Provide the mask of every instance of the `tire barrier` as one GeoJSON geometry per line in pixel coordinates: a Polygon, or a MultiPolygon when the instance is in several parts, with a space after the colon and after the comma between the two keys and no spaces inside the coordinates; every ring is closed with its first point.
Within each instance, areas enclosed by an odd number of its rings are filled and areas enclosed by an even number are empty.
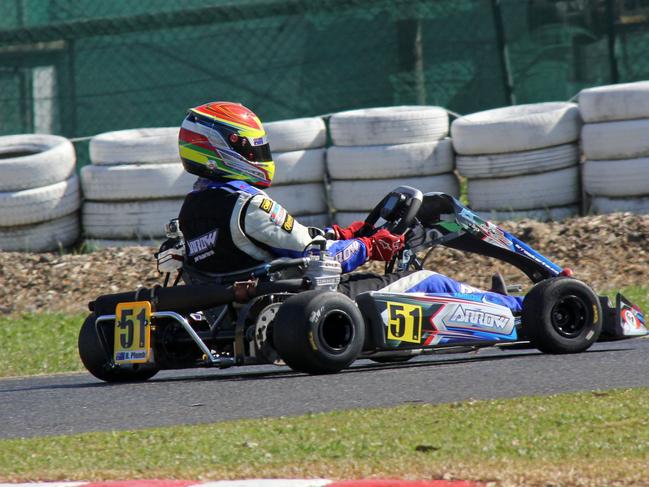
{"type": "Polygon", "coordinates": [[[401,144],[425,141],[434,141],[444,138],[448,133],[448,115],[446,109],[435,106],[397,106],[352,110],[334,114],[330,117],[329,125],[332,141],[335,146],[364,146],[401,144]]]}
{"type": "Polygon", "coordinates": [[[482,155],[526,151],[570,143],[578,140],[581,122],[577,104],[560,102],[543,103],[509,106],[470,114],[454,120],[451,126],[451,134],[455,151],[462,155],[482,155]]]}
{"type": "Polygon", "coordinates": [[[273,187],[278,186],[307,183],[315,183],[324,184],[326,150],[323,148],[299,150],[289,152],[273,153],[273,157],[276,165],[276,171],[273,180],[273,187]]]}
{"type": "Polygon", "coordinates": [[[11,251],[47,251],[70,245],[78,239],[80,232],[78,213],[80,202],[79,180],[75,174],[76,155],[71,142],[63,137],[43,134],[23,134],[0,137],[0,250],[11,251]]]}
{"type": "Polygon", "coordinates": [[[649,81],[636,82],[601,86],[582,90],[578,97],[580,114],[585,123],[594,123],[621,120],[644,119],[649,118],[649,81]]]}
{"type": "Polygon", "coordinates": [[[183,199],[147,200],[116,202],[105,202],[87,201],[83,204],[82,221],[85,236],[92,236],[91,240],[99,239],[112,240],[134,240],[134,245],[147,240],[164,239],[164,226],[171,218],[177,218],[183,199]]]}
{"type": "Polygon", "coordinates": [[[478,215],[487,220],[500,222],[503,221],[511,221],[525,219],[532,219],[542,221],[562,221],[579,215],[580,210],[579,205],[572,205],[568,206],[561,206],[543,209],[516,211],[498,211],[494,210],[486,212],[478,212],[478,215]]]}
{"type": "Polygon", "coordinates": [[[125,246],[127,241],[131,240],[132,245],[149,244],[152,240],[164,238],[164,225],[169,219],[177,217],[184,197],[191,190],[196,177],[186,172],[183,167],[178,152],[178,127],[162,127],[125,130],[100,134],[90,140],[90,154],[92,164],[81,169],[81,181],[85,199],[82,212],[82,220],[85,238],[92,244],[105,247],[113,243],[117,246],[125,246]]]}
{"type": "Polygon", "coordinates": [[[265,190],[268,194],[291,213],[303,225],[322,228],[330,224],[325,187],[325,165],[327,133],[324,121],[319,117],[313,117],[270,122],[264,125],[276,165],[272,188],[265,190]]]}
{"type": "Polygon", "coordinates": [[[472,208],[478,211],[503,210],[535,210],[575,204],[579,201],[579,169],[576,165],[571,167],[549,172],[504,178],[476,179],[469,179],[467,184],[468,198],[472,208]]]}
{"type": "Polygon", "coordinates": [[[327,165],[331,178],[335,180],[400,178],[432,175],[452,172],[454,168],[454,160],[452,144],[449,138],[435,141],[393,145],[362,146],[344,147],[333,146],[328,149],[327,156],[327,165]]]}
{"type": "Polygon", "coordinates": [[[21,225],[5,227],[0,227],[0,250],[5,251],[18,251],[45,252],[55,250],[69,246],[73,244],[79,239],[80,233],[79,215],[76,211],[63,217],[29,225],[21,225]]]}
{"type": "Polygon", "coordinates": [[[632,198],[619,198],[597,197],[592,197],[591,202],[591,207],[593,212],[602,214],[606,213],[623,212],[628,212],[641,214],[644,213],[649,213],[649,196],[644,197],[632,198]]]}
{"type": "Polygon", "coordinates": [[[582,129],[582,147],[585,159],[582,174],[582,184],[587,200],[587,210],[596,213],[608,213],[620,211],[627,211],[637,213],[649,213],[649,144],[647,136],[649,129],[649,81],[604,86],[582,90],[579,94],[579,107],[585,123],[582,129]]]}
{"type": "Polygon", "coordinates": [[[268,141],[273,154],[278,153],[297,151],[308,149],[323,148],[326,144],[327,135],[325,123],[322,118],[318,117],[291,119],[265,123],[264,127],[267,132],[268,141]]]}
{"type": "Polygon", "coordinates": [[[108,248],[119,248],[136,246],[153,247],[159,247],[161,243],[166,239],[163,238],[157,238],[159,239],[145,240],[125,240],[103,239],[87,239],[83,242],[89,250],[96,250],[108,248]]]}
{"type": "Polygon", "coordinates": [[[124,130],[103,133],[91,138],[89,145],[90,157],[93,165],[142,164],[181,163],[178,151],[178,127],[162,127],[158,128],[147,128],[124,130]]]}
{"type": "Polygon", "coordinates": [[[423,192],[434,191],[441,191],[455,196],[459,195],[459,181],[453,172],[440,175],[405,178],[395,178],[378,180],[366,180],[332,181],[331,186],[331,196],[337,210],[348,212],[365,212],[365,215],[376,206],[383,197],[398,186],[405,185],[416,187],[423,192]]]}
{"type": "Polygon", "coordinates": [[[336,222],[341,225],[351,223],[350,215],[362,221],[386,193],[400,185],[414,186],[424,191],[445,191],[455,196],[459,196],[459,183],[453,171],[455,164],[451,140],[447,138],[449,125],[447,110],[436,106],[396,106],[354,110],[333,114],[329,121],[330,133],[334,145],[327,149],[327,170],[331,179],[329,192],[330,202],[336,213],[336,222]]]}
{"type": "Polygon", "coordinates": [[[581,121],[577,105],[572,103],[550,102],[500,108],[472,114],[458,118],[451,125],[452,142],[457,153],[456,160],[458,172],[467,178],[468,204],[479,213],[494,220],[532,218],[545,220],[552,219],[563,219],[577,214],[580,200],[578,137],[580,133],[581,121]]]}
{"type": "MultiPolygon", "coordinates": [[[[596,213],[629,212],[649,214],[649,81],[588,88],[579,92],[579,104],[556,102],[504,107],[459,117],[449,126],[447,111],[436,106],[401,106],[354,110],[333,114],[328,122],[333,145],[325,149],[328,134],[322,117],[312,117],[265,123],[277,167],[273,186],[267,192],[305,225],[323,228],[331,223],[331,211],[342,226],[364,218],[385,193],[400,185],[411,185],[425,191],[440,191],[459,196],[459,183],[453,169],[466,178],[469,205],[483,217],[498,221],[518,219],[561,220],[578,215],[582,188],[588,210],[596,213]],[[584,161],[580,166],[579,139],[584,161]]],[[[177,215],[185,195],[191,190],[195,177],[184,171],[177,150],[178,127],[121,130],[97,135],[90,140],[91,165],[80,169],[80,180],[75,174],[76,155],[72,143],[63,137],[41,134],[0,136],[0,250],[49,251],[74,243],[81,232],[78,215],[82,192],[86,199],[82,212],[83,230],[90,246],[156,245],[164,235],[164,223],[177,215]]]]}
{"type": "Polygon", "coordinates": [[[104,165],[95,166],[91,165],[86,166],[81,169],[81,176],[84,195],[87,199],[94,201],[104,201],[137,200],[181,197],[187,194],[191,189],[197,177],[185,171],[183,165],[178,163],[166,164],[152,164],[123,164],[110,166],[104,165]]]}

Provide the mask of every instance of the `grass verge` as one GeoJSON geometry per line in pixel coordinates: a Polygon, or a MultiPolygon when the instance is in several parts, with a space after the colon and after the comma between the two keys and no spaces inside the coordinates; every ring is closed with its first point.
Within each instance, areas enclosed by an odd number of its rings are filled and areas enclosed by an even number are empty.
{"type": "Polygon", "coordinates": [[[68,436],[0,441],[0,479],[6,481],[78,479],[171,478],[204,479],[253,477],[410,478],[458,478],[497,482],[504,485],[649,485],[649,433],[644,417],[649,405],[649,388],[501,400],[475,401],[442,405],[407,405],[394,408],[357,410],[286,418],[234,421],[208,425],[175,427],[125,432],[96,433],[68,436]]]}
{"type": "Polygon", "coordinates": [[[77,350],[77,343],[78,333],[85,316],[79,316],[60,314],[26,313],[15,315],[0,317],[0,345],[2,352],[0,356],[0,377],[20,376],[49,373],[67,372],[84,370],[79,358],[77,350]]]}

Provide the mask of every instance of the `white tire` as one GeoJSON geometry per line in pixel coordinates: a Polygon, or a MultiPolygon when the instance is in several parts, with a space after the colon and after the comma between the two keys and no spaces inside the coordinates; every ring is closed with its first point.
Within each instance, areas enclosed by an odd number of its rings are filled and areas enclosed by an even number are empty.
{"type": "Polygon", "coordinates": [[[270,147],[273,152],[287,152],[324,147],[326,143],[326,129],[324,121],[318,117],[291,119],[265,123],[264,127],[267,133],[268,140],[270,147]]]}
{"type": "Polygon", "coordinates": [[[333,144],[340,146],[363,146],[400,144],[440,140],[448,134],[448,113],[444,108],[433,106],[395,106],[354,110],[337,113],[330,117],[329,126],[333,144]]]}
{"type": "Polygon", "coordinates": [[[531,219],[541,221],[562,221],[575,216],[579,215],[579,205],[571,205],[558,207],[515,211],[490,211],[478,212],[479,216],[490,221],[512,221],[524,219],[531,219]]]}
{"type": "Polygon", "coordinates": [[[295,184],[286,186],[272,187],[265,190],[269,196],[294,216],[311,215],[322,214],[327,212],[327,205],[323,183],[307,183],[305,184],[295,184]]]}
{"type": "Polygon", "coordinates": [[[178,147],[179,127],[162,127],[160,128],[147,128],[123,130],[99,134],[91,139],[89,145],[90,156],[92,163],[100,165],[104,164],[147,163],[181,163],[178,147]]]}
{"type": "Polygon", "coordinates": [[[161,238],[158,239],[150,240],[121,240],[99,239],[88,239],[84,240],[84,243],[87,248],[91,250],[96,250],[108,248],[117,248],[139,246],[158,248],[165,239],[161,238]]]}
{"type": "Polygon", "coordinates": [[[583,166],[582,177],[584,190],[591,195],[614,197],[625,197],[649,195],[649,158],[638,158],[638,159],[604,161],[586,161],[583,166]]]}
{"type": "Polygon", "coordinates": [[[447,138],[439,141],[392,145],[346,147],[332,146],[327,151],[327,165],[330,176],[334,179],[383,179],[395,177],[421,176],[447,173],[453,170],[454,166],[453,150],[451,141],[447,138]]]}
{"type": "Polygon", "coordinates": [[[79,182],[77,176],[73,175],[69,180],[42,187],[10,192],[0,192],[0,227],[7,227],[19,225],[26,225],[56,219],[74,212],[80,207],[80,199],[79,182]]]}
{"type": "Polygon", "coordinates": [[[75,150],[72,144],[68,139],[59,136],[42,134],[23,134],[4,136],[0,137],[0,191],[15,191],[46,186],[68,179],[74,172],[76,160],[75,150]]]}
{"type": "Polygon", "coordinates": [[[311,149],[305,150],[280,153],[273,154],[276,167],[275,175],[273,179],[273,185],[281,185],[312,182],[323,182],[325,171],[325,149],[311,149]]]}
{"type": "Polygon", "coordinates": [[[129,164],[105,166],[88,165],[81,169],[81,180],[83,192],[87,199],[104,201],[119,200],[138,200],[167,198],[184,196],[191,191],[197,177],[185,171],[183,165],[177,164],[129,164]]]}
{"type": "Polygon", "coordinates": [[[166,200],[135,201],[127,202],[96,202],[86,201],[83,206],[82,215],[82,221],[85,237],[101,239],[134,239],[143,240],[154,239],[165,235],[164,225],[172,218],[177,218],[184,199],[166,200]]]}
{"type": "Polygon", "coordinates": [[[398,179],[372,180],[338,181],[331,181],[331,197],[334,208],[341,211],[368,212],[376,206],[384,196],[397,187],[403,185],[411,186],[420,190],[424,193],[432,191],[444,192],[456,197],[459,196],[459,183],[457,177],[452,173],[439,175],[398,179]]]}
{"type": "Polygon", "coordinates": [[[297,217],[298,222],[303,225],[309,227],[315,227],[321,229],[329,226],[330,222],[329,215],[325,213],[321,214],[313,215],[306,215],[297,217]]]}
{"type": "Polygon", "coordinates": [[[334,219],[337,224],[342,227],[347,227],[352,223],[356,221],[365,221],[368,215],[368,212],[341,212],[336,212],[334,219]]]}
{"type": "Polygon", "coordinates": [[[637,198],[619,198],[593,197],[590,202],[590,208],[592,212],[602,214],[621,212],[629,212],[639,214],[649,214],[649,196],[645,197],[637,198]]]}
{"type": "Polygon", "coordinates": [[[579,181],[579,170],[578,166],[574,166],[555,171],[537,174],[494,179],[469,179],[467,184],[469,205],[476,211],[492,210],[522,210],[571,205],[576,203],[580,200],[579,181]]]}
{"type": "Polygon", "coordinates": [[[582,129],[582,147],[585,158],[589,160],[630,159],[649,156],[649,119],[635,120],[585,124],[582,129]]]}
{"type": "Polygon", "coordinates": [[[57,250],[61,248],[70,246],[78,240],[80,233],[79,215],[76,212],[65,216],[45,222],[32,225],[17,226],[4,228],[0,226],[0,250],[5,251],[16,251],[43,252],[57,250]]]}
{"type": "Polygon", "coordinates": [[[578,95],[579,108],[583,119],[586,123],[645,118],[649,118],[649,81],[602,86],[582,90],[578,95]]]}
{"type": "Polygon", "coordinates": [[[464,155],[479,155],[526,151],[570,143],[578,140],[581,123],[579,112],[576,104],[560,102],[550,102],[533,104],[509,106],[467,115],[454,120],[451,126],[451,135],[456,153],[464,155]]]}
{"type": "Polygon", "coordinates": [[[551,171],[579,164],[579,151],[578,144],[565,144],[553,147],[527,151],[498,154],[471,156],[457,156],[456,161],[458,172],[463,176],[470,178],[487,178],[506,177],[551,171]]]}

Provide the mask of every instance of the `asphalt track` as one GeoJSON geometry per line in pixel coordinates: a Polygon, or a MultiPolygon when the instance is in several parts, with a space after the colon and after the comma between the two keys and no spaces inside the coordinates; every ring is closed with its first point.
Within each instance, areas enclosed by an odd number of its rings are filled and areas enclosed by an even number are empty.
{"type": "Polygon", "coordinates": [[[163,371],[146,383],[112,385],[103,383],[86,374],[45,376],[0,381],[0,438],[29,437],[99,431],[122,430],[181,424],[197,424],[244,418],[274,417],[362,407],[382,407],[408,403],[440,403],[474,399],[502,398],[576,391],[601,390],[620,387],[648,387],[649,383],[646,367],[649,360],[649,339],[642,338],[615,342],[598,343],[586,353],[560,356],[544,355],[534,350],[504,350],[490,348],[471,353],[424,356],[402,365],[383,365],[363,360],[338,375],[309,376],[292,372],[289,368],[270,366],[207,370],[163,371]]]}

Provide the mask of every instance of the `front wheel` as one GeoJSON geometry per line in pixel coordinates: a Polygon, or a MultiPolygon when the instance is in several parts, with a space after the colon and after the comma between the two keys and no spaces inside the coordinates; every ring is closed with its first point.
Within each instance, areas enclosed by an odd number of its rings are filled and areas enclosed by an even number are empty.
{"type": "Polygon", "coordinates": [[[599,299],[589,286],[580,281],[569,278],[560,277],[547,279],[538,283],[534,287],[526,296],[523,303],[522,322],[523,330],[533,346],[546,353],[560,354],[565,353],[576,353],[585,351],[598,339],[602,328],[602,311],[599,299]]]}
{"type": "Polygon", "coordinates": [[[113,337],[112,333],[107,333],[100,338],[101,329],[96,324],[96,318],[95,314],[90,314],[84,322],[81,328],[78,341],[78,349],[81,360],[86,369],[94,376],[103,381],[112,382],[144,381],[154,376],[158,371],[157,367],[147,364],[143,365],[135,364],[125,367],[116,368],[112,367],[112,349],[113,337]]]}
{"type": "Polygon", "coordinates": [[[311,374],[322,374],[335,373],[350,365],[361,352],[365,335],[365,326],[360,312],[354,301],[343,295],[335,292],[307,291],[291,297],[284,302],[279,309],[273,323],[273,343],[281,358],[294,370],[311,374]]]}

